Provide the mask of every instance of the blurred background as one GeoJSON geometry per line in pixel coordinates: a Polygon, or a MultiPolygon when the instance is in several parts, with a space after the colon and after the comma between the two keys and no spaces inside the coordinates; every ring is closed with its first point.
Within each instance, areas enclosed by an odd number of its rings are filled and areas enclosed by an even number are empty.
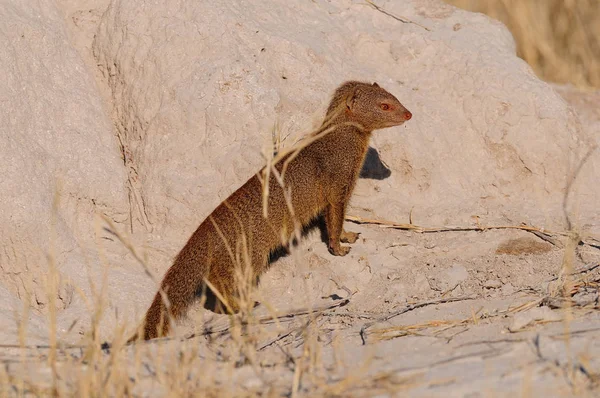
{"type": "Polygon", "coordinates": [[[503,22],[510,30],[515,39],[519,56],[530,64],[540,78],[547,81],[566,84],[571,83],[579,88],[600,89],[600,0],[444,0],[450,4],[471,11],[484,13],[503,22]]]}

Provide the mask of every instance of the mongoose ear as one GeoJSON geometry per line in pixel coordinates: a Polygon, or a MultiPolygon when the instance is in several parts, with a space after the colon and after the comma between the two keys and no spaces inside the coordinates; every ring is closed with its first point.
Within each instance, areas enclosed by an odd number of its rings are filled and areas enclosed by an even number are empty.
{"type": "Polygon", "coordinates": [[[349,94],[346,99],[346,105],[348,110],[352,111],[356,97],[356,88],[354,88],[349,94]]]}
{"type": "Polygon", "coordinates": [[[375,87],[381,87],[375,82],[371,85],[375,87]]]}

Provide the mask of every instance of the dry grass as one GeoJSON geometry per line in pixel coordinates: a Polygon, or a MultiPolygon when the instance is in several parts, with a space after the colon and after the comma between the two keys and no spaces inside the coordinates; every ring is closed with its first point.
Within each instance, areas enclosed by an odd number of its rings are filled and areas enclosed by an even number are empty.
{"type": "Polygon", "coordinates": [[[472,11],[484,13],[503,22],[510,30],[517,44],[518,55],[530,64],[537,74],[544,80],[560,83],[570,83],[582,88],[600,88],[600,1],[596,0],[444,0],[448,3],[472,11]]]}

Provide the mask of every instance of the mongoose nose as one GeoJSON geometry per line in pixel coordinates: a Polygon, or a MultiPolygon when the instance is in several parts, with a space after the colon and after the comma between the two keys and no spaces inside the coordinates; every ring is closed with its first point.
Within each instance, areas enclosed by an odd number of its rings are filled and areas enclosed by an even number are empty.
{"type": "Polygon", "coordinates": [[[410,111],[405,111],[404,113],[404,117],[407,121],[411,119],[412,117],[412,115],[410,111]]]}

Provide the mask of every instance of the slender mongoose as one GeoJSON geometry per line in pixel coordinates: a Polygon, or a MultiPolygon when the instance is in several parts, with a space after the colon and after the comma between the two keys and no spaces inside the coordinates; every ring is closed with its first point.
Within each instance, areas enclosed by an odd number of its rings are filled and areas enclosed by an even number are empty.
{"type": "Polygon", "coordinates": [[[182,317],[201,292],[216,290],[223,300],[215,300],[233,313],[239,310],[239,288],[236,284],[235,269],[244,261],[250,264],[253,282],[267,269],[269,256],[276,250],[286,245],[298,230],[319,216],[323,216],[328,237],[328,249],[332,255],[345,256],[350,248],[339,243],[355,243],[358,233],[344,231],[343,226],[345,211],[365,158],[371,133],[375,130],[400,125],[411,118],[412,114],[392,95],[378,85],[353,81],[349,81],[337,88],[331,100],[323,125],[301,149],[286,154],[267,170],[267,165],[217,207],[200,225],[179,253],[162,280],[161,286],[145,316],[142,336],[138,332],[129,340],[150,339],[168,334],[171,320],[182,317]],[[268,178],[268,190],[263,186],[268,178]]]}

